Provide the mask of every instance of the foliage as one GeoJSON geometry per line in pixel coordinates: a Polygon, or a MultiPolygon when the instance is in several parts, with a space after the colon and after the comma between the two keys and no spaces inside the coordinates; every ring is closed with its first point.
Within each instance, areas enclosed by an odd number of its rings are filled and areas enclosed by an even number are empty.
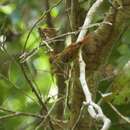
{"type": "MultiPolygon", "coordinates": [[[[30,30],[32,26],[45,11],[45,6],[42,0],[38,1],[34,0],[0,0],[0,38],[2,35],[6,36],[6,40],[3,44],[4,44],[4,49],[2,46],[2,43],[0,43],[0,101],[0,107],[16,112],[16,111],[37,114],[41,111],[41,107],[36,96],[27,81],[19,63],[18,59],[22,52],[25,44],[26,39],[30,30]]],[[[46,46],[43,46],[28,61],[25,65],[25,70],[29,78],[35,86],[36,90],[41,97],[45,101],[49,109],[56,102],[57,92],[56,82],[56,78],[51,70],[52,70],[51,65],[49,61],[49,54],[46,46]]],[[[103,78],[100,79],[101,81],[99,85],[102,92],[104,92],[109,86],[113,85],[112,91],[114,95],[112,98],[112,102],[122,113],[130,118],[130,112],[129,108],[130,102],[130,68],[122,72],[111,81],[106,80],[102,82],[103,78]]],[[[118,43],[113,49],[111,53],[107,64],[112,64],[118,70],[123,70],[124,65],[130,60],[130,31],[129,27],[128,27],[122,37],[117,41],[118,43]]],[[[31,116],[23,116],[8,118],[1,120],[1,117],[7,114],[10,114],[10,112],[0,110],[0,130],[20,130],[24,129],[29,130],[33,130],[37,123],[38,119],[31,116]]],[[[64,2],[63,2],[51,10],[51,15],[53,24],[57,30],[59,34],[63,33],[69,29],[69,23],[66,22],[67,20],[64,2]]],[[[27,43],[26,50],[27,53],[31,51],[35,48],[39,46],[41,39],[38,32],[38,27],[47,27],[46,16],[33,30],[31,34],[27,43]]],[[[130,128],[124,121],[121,127],[116,123],[117,119],[122,121],[110,108],[105,106],[103,109],[114,122],[110,130],[129,130],[130,128]],[[114,113],[112,116],[111,112],[114,113]]],[[[104,17],[104,13],[110,6],[108,2],[105,2],[99,11],[97,11],[97,15],[94,20],[95,23],[102,21],[104,17]]],[[[88,10],[93,1],[89,2],[84,0],[80,1],[80,5],[83,10],[88,10]]],[[[50,6],[53,6],[58,0],[50,1],[50,6]]],[[[95,29],[97,27],[93,27],[90,31],[95,29]]],[[[67,117],[70,113],[66,113],[67,117]]],[[[99,94],[97,98],[100,98],[99,94]]]]}

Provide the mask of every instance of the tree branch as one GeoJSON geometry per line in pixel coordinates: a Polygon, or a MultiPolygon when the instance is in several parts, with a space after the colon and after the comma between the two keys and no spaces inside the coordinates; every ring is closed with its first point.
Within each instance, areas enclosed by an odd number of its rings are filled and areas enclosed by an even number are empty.
{"type": "MultiPolygon", "coordinates": [[[[48,112],[48,110],[46,106],[42,100],[42,99],[35,88],[35,87],[31,81],[28,77],[24,68],[24,65],[22,64],[20,64],[22,72],[23,72],[24,76],[31,88],[37,98],[39,102],[39,105],[40,103],[43,109],[44,114],[47,114],[48,112]]],[[[52,129],[53,130],[54,130],[53,125],[51,121],[51,119],[49,115],[48,117],[50,126],[52,129]]]]}
{"type": "MultiPolygon", "coordinates": [[[[80,73],[80,80],[81,84],[86,100],[86,102],[88,106],[88,111],[92,118],[96,119],[97,120],[102,120],[103,124],[104,122],[102,129],[100,130],[108,130],[110,126],[111,122],[110,119],[105,116],[102,111],[101,107],[94,103],[92,99],[91,92],[90,93],[88,85],[86,81],[85,70],[85,63],[82,57],[82,52],[81,47],[79,53],[79,57],[80,73]]],[[[80,33],[77,40],[77,43],[83,39],[86,34],[87,30],[88,29],[84,30],[84,28],[86,28],[91,24],[93,17],[96,12],[98,8],[101,4],[104,1],[102,0],[97,0],[92,6],[89,11],[87,15],[84,23],[82,28],[83,28],[80,33]]]]}
{"type": "Polygon", "coordinates": [[[107,102],[109,105],[118,116],[122,118],[120,119],[122,119],[126,122],[130,124],[130,119],[127,117],[126,117],[119,112],[116,108],[117,107],[113,106],[113,104],[109,102],[107,102]]]}
{"type": "Polygon", "coordinates": [[[2,120],[14,117],[21,116],[29,116],[42,119],[44,117],[41,115],[31,113],[23,112],[18,112],[6,109],[2,107],[0,107],[0,111],[11,113],[0,117],[0,120],[2,120]]]}
{"type": "MultiPolygon", "coordinates": [[[[50,12],[49,12],[45,15],[47,16],[46,20],[49,28],[53,28],[52,20],[50,12]]],[[[44,0],[45,5],[45,9],[46,11],[50,9],[49,0],[44,0]]]]}

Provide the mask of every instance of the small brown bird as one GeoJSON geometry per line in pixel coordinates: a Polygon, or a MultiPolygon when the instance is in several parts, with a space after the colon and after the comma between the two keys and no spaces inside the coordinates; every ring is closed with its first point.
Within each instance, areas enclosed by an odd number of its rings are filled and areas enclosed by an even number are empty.
{"type": "Polygon", "coordinates": [[[39,27],[38,30],[39,33],[41,38],[44,39],[48,39],[53,37],[56,36],[56,32],[57,33],[55,28],[43,28],[39,27]]]}

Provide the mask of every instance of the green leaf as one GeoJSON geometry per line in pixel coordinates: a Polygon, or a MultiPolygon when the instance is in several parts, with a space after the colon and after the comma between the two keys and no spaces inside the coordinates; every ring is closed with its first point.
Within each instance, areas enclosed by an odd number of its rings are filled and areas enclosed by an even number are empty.
{"type": "Polygon", "coordinates": [[[57,7],[56,7],[52,9],[51,12],[51,16],[53,17],[57,17],[59,13],[59,11],[57,7]]]}
{"type": "Polygon", "coordinates": [[[118,48],[118,52],[119,51],[121,55],[130,55],[130,49],[127,44],[123,44],[118,48]]]}
{"type": "Polygon", "coordinates": [[[123,68],[122,71],[122,73],[121,71],[117,77],[116,77],[115,81],[112,86],[113,98],[113,103],[117,105],[123,104],[127,104],[130,103],[130,67],[125,68],[127,67],[123,68]]]}
{"type": "Polygon", "coordinates": [[[13,12],[16,7],[16,5],[14,4],[10,4],[6,5],[0,5],[0,12],[2,12],[9,15],[10,14],[13,12]]]}
{"type": "Polygon", "coordinates": [[[13,62],[10,66],[9,73],[8,71],[9,80],[19,88],[21,88],[25,87],[26,83],[25,79],[21,71],[21,68],[19,66],[14,63],[13,62]]]}

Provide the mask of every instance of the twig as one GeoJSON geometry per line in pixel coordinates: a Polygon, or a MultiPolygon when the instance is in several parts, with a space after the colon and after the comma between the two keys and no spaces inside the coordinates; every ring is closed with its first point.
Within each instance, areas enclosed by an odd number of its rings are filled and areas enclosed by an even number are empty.
{"type": "Polygon", "coordinates": [[[48,118],[53,110],[57,102],[58,102],[62,99],[64,98],[62,97],[58,99],[57,99],[52,106],[48,112],[44,117],[42,121],[40,123],[35,129],[35,130],[39,130],[41,128],[48,118]]]}
{"type": "Polygon", "coordinates": [[[35,87],[31,81],[28,77],[24,68],[24,65],[22,64],[20,64],[21,69],[23,73],[26,80],[30,86],[32,90],[37,98],[39,102],[39,105],[40,103],[43,108],[46,113],[47,111],[47,109],[45,105],[40,96],[36,90],[35,87]]]}
{"type": "Polygon", "coordinates": [[[42,40],[43,44],[45,44],[49,51],[52,52],[53,50],[53,48],[47,43],[49,42],[43,41],[42,40]]]}
{"type": "Polygon", "coordinates": [[[80,112],[76,121],[73,126],[71,130],[74,130],[80,119],[84,108],[84,104],[83,103],[81,109],[80,107],[80,112]]]}
{"type": "Polygon", "coordinates": [[[130,124],[130,119],[127,117],[126,117],[120,113],[112,103],[108,102],[107,102],[111,108],[112,108],[114,112],[126,122],[130,124]]]}
{"type": "MultiPolygon", "coordinates": [[[[89,90],[88,83],[87,85],[85,71],[85,66],[86,66],[84,61],[82,57],[82,51],[81,49],[83,48],[80,48],[79,53],[79,57],[80,73],[80,80],[81,84],[86,100],[86,105],[88,105],[88,111],[91,117],[97,120],[101,120],[104,123],[101,129],[102,130],[108,130],[110,126],[111,122],[109,118],[106,117],[102,111],[101,107],[94,103],[92,99],[91,92],[89,90]]],[[[102,0],[97,0],[92,6],[89,11],[87,15],[84,23],[82,28],[86,29],[86,30],[81,30],[81,31],[77,39],[76,43],[80,42],[84,37],[87,31],[87,28],[91,23],[94,15],[95,15],[96,12],[98,8],[101,4],[104,1],[102,0]]]]}
{"type": "Polygon", "coordinates": [[[41,118],[40,119],[44,117],[41,115],[31,113],[21,112],[17,112],[3,108],[4,107],[0,107],[0,111],[3,111],[4,113],[4,111],[9,113],[11,113],[0,117],[0,120],[2,120],[14,117],[19,116],[29,116],[37,118],[41,118]]]}
{"type": "Polygon", "coordinates": [[[71,0],[64,0],[65,2],[65,12],[67,17],[68,23],[68,29],[72,31],[71,23],[70,19],[71,7],[71,0]]]}
{"type": "Polygon", "coordinates": [[[34,114],[28,113],[15,112],[15,113],[10,114],[3,116],[0,117],[0,120],[2,120],[14,117],[19,116],[28,116],[40,118],[42,117],[34,114]]]}
{"type": "Polygon", "coordinates": [[[73,83],[72,78],[71,80],[72,75],[73,65],[73,63],[69,65],[71,66],[68,73],[68,80],[65,81],[66,85],[66,92],[65,97],[65,101],[64,105],[65,103],[64,110],[64,115],[65,115],[67,108],[67,106],[69,106],[68,102],[70,97],[69,98],[70,94],[69,96],[70,92],[70,88],[73,83]],[[71,82],[72,80],[72,84],[71,82]]]}
{"type": "MultiPolygon", "coordinates": [[[[48,17],[46,17],[46,21],[47,23],[49,28],[53,28],[52,19],[50,12],[48,12],[46,16],[48,17]]],[[[50,7],[49,0],[44,0],[45,8],[46,11],[49,10],[50,7]]]]}
{"type": "Polygon", "coordinates": [[[77,39],[77,43],[83,39],[86,34],[87,30],[88,32],[88,27],[91,25],[93,17],[94,17],[95,13],[100,5],[103,1],[104,0],[97,0],[92,6],[88,12],[86,16],[85,20],[80,33],[77,39]]]}
{"type": "MultiPolygon", "coordinates": [[[[79,7],[79,1],[77,0],[71,0],[71,25],[72,31],[73,31],[77,30],[78,26],[77,25],[77,19],[79,7]]],[[[72,35],[72,41],[74,41],[76,37],[74,36],[76,35],[72,35]]]]}

